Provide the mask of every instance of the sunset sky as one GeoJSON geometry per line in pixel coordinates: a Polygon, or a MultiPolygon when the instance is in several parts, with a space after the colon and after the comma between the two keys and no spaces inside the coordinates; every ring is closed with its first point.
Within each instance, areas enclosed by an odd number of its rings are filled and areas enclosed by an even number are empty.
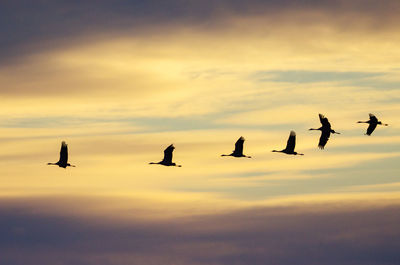
{"type": "Polygon", "coordinates": [[[303,264],[394,265],[400,263],[400,42],[400,2],[396,0],[217,0],[78,1],[46,0],[1,0],[0,9],[0,162],[0,265],[97,264],[256,265],[260,264],[283,265],[303,264]],[[326,115],[335,130],[342,134],[331,136],[324,150],[317,149],[320,132],[307,129],[320,127],[318,112],[326,115]],[[70,163],[77,167],[65,169],[45,164],[58,161],[61,140],[68,142],[70,163]],[[305,156],[290,156],[270,151],[284,148],[291,129],[297,132],[296,150],[305,156]],[[147,164],[162,160],[164,148],[174,143],[174,160],[181,168],[147,164]],[[253,159],[219,156],[233,151],[235,141],[242,135],[245,139],[244,153],[253,159]],[[389,127],[379,126],[371,136],[364,135],[368,125],[356,122],[368,120],[370,112],[389,127]]]}

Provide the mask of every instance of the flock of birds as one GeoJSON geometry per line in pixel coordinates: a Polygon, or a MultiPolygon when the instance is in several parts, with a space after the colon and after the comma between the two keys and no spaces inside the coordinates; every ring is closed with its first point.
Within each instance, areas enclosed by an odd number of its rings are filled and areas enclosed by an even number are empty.
{"type": "MultiPolygon", "coordinates": [[[[319,149],[324,149],[325,146],[330,137],[331,133],[334,134],[341,134],[331,128],[331,124],[325,116],[319,113],[319,118],[322,125],[320,128],[311,128],[308,130],[320,130],[321,134],[318,145],[319,149]]],[[[76,167],[68,162],[68,148],[66,142],[63,141],[61,146],[60,155],[59,161],[55,163],[48,163],[48,165],[56,165],[63,168],[70,167],[76,167]]],[[[294,151],[296,143],[296,133],[293,131],[291,131],[287,142],[286,148],[280,151],[276,150],[272,150],[272,152],[279,152],[284,153],[290,155],[304,155],[294,151]]],[[[175,148],[172,144],[164,150],[164,157],[162,161],[158,162],[151,162],[148,164],[158,164],[166,166],[175,166],[180,167],[182,166],[172,162],[173,152],[175,148]]],[[[367,121],[359,121],[356,123],[368,123],[369,125],[367,129],[366,135],[370,136],[377,126],[378,125],[388,126],[388,124],[384,124],[376,118],[376,116],[372,114],[369,114],[370,119],[367,121]]],[[[223,154],[220,156],[225,156],[242,157],[251,158],[251,156],[247,156],[243,154],[243,147],[245,139],[241,136],[236,142],[234,151],[230,154],[223,154]]]]}

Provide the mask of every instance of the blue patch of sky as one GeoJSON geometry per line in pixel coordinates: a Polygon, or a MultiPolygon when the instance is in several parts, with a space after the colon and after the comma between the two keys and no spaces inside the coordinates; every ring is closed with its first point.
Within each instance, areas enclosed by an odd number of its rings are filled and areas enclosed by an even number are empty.
{"type": "MultiPolygon", "coordinates": [[[[218,129],[234,129],[253,130],[251,129],[260,130],[271,130],[278,131],[284,129],[288,129],[288,124],[254,125],[230,124],[224,123],[220,123],[215,121],[219,115],[213,115],[212,117],[182,118],[145,118],[141,119],[133,118],[131,121],[136,124],[143,125],[152,125],[148,132],[157,131],[178,131],[195,130],[218,129]]],[[[293,123],[291,126],[295,126],[293,123]]]]}
{"type": "Polygon", "coordinates": [[[328,82],[339,82],[348,85],[352,85],[362,87],[378,88],[387,90],[400,89],[400,82],[378,79],[386,74],[382,72],[341,72],[309,71],[299,70],[297,71],[259,71],[251,75],[250,78],[260,82],[279,82],[298,83],[300,84],[305,83],[328,82]]]}
{"type": "MultiPolygon", "coordinates": [[[[395,153],[399,152],[400,148],[400,144],[398,143],[386,144],[369,144],[369,142],[367,138],[363,143],[359,143],[358,145],[340,146],[336,147],[332,150],[332,152],[339,153],[343,153],[350,152],[354,153],[356,149],[357,154],[358,153],[395,153]]],[[[365,136],[366,138],[369,137],[365,136]]]]}
{"type": "Polygon", "coordinates": [[[336,81],[343,81],[375,77],[384,75],[381,73],[357,72],[326,72],[308,71],[304,71],[301,70],[297,71],[260,71],[254,74],[254,78],[261,82],[266,81],[280,82],[303,83],[321,82],[336,81]]]}

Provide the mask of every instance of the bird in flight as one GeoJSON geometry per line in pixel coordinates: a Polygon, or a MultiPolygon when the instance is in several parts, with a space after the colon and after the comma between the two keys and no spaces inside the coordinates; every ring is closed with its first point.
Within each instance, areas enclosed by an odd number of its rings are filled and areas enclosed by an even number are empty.
{"type": "Polygon", "coordinates": [[[388,126],[388,124],[383,124],[380,120],[379,122],[375,115],[370,113],[369,115],[370,119],[367,121],[359,121],[356,123],[369,123],[369,125],[365,134],[366,135],[370,136],[377,126],[378,125],[388,126]]]}
{"type": "Polygon", "coordinates": [[[319,118],[322,125],[321,127],[317,129],[311,128],[308,130],[320,130],[321,132],[321,138],[320,136],[318,147],[323,150],[326,144],[329,139],[331,133],[336,134],[341,134],[331,129],[331,125],[328,120],[324,115],[320,114],[319,113],[319,118]]]}
{"type": "Polygon", "coordinates": [[[175,165],[177,164],[172,162],[173,152],[175,148],[172,143],[171,145],[167,147],[164,151],[164,157],[162,161],[155,163],[157,162],[151,162],[148,164],[158,164],[166,166],[174,166],[181,167],[181,165],[175,165]]]}
{"type": "Polygon", "coordinates": [[[62,141],[60,153],[60,157],[58,162],[54,163],[49,163],[46,165],[57,165],[60,167],[65,168],[69,166],[71,167],[75,167],[75,166],[68,163],[68,149],[67,145],[65,141],[62,141]]]}
{"type": "Polygon", "coordinates": [[[243,145],[245,140],[242,136],[236,141],[235,146],[235,150],[230,154],[229,155],[223,154],[220,156],[227,156],[240,157],[244,157],[251,158],[251,156],[247,156],[243,154],[243,145]]]}
{"type": "Polygon", "coordinates": [[[294,151],[296,143],[296,133],[293,131],[291,131],[288,139],[287,142],[286,148],[280,151],[276,150],[271,151],[274,152],[281,152],[290,155],[303,155],[305,154],[298,153],[294,151]]]}

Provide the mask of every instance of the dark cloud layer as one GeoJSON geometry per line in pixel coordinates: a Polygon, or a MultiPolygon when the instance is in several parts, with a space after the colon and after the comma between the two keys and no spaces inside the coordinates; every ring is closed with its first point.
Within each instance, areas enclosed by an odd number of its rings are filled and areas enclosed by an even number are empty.
{"type": "Polygon", "coordinates": [[[249,264],[299,265],[328,264],[370,265],[399,264],[400,230],[398,224],[400,220],[400,206],[370,208],[351,206],[325,205],[325,209],[321,207],[261,208],[217,215],[146,221],[138,217],[127,222],[107,221],[97,217],[67,217],[68,214],[43,213],[42,206],[25,206],[20,202],[16,204],[9,201],[1,206],[0,223],[0,264],[94,264],[98,265],[107,264],[249,264]]]}
{"type": "Polygon", "coordinates": [[[135,0],[95,1],[52,1],[44,0],[34,1],[22,0],[16,1],[6,0],[0,2],[0,55],[3,59],[17,56],[24,52],[40,49],[48,49],[59,43],[71,41],[71,37],[88,36],[104,33],[112,35],[120,31],[146,32],[150,30],[155,30],[166,25],[194,25],[203,27],[214,28],[217,22],[233,16],[246,16],[259,15],[272,16],[278,19],[280,13],[310,10],[321,12],[329,16],[337,18],[342,15],[349,15],[350,20],[345,21],[346,29],[356,24],[361,16],[367,19],[372,26],[380,27],[393,24],[397,25],[400,3],[395,0],[372,1],[368,0],[345,1],[341,0],[270,0],[266,1],[260,0],[241,1],[237,0],[223,0],[219,1],[207,0],[168,0],[162,1],[158,0],[140,1],[135,0]]]}

